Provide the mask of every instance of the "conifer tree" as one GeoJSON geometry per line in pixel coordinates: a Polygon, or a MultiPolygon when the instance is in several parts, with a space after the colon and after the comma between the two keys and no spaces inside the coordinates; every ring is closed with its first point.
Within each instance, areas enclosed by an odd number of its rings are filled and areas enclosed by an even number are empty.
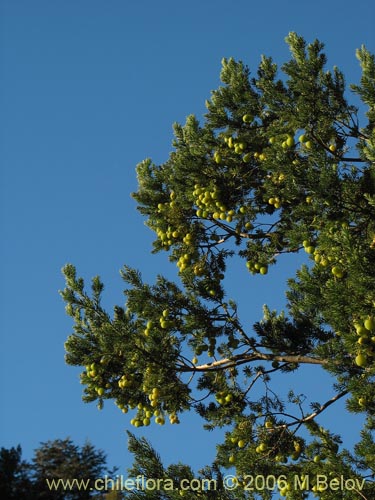
{"type": "MultiPolygon", "coordinates": [[[[241,61],[222,59],[221,86],[211,94],[203,125],[193,116],[188,116],[185,125],[174,124],[174,149],[165,163],[157,166],[149,158],[137,165],[138,191],[132,194],[154,235],[153,252],[164,252],[177,267],[176,283],[160,275],[154,284],[145,284],[139,271],[126,266],[120,271],[126,286],[126,305],[116,305],[111,315],[101,307],[102,281],[95,276],[89,293],[72,263],[63,268],[67,286],[61,293],[75,326],[65,345],[67,364],[83,367],[81,378],[86,402],[113,400],[135,427],[169,423],[184,425],[184,411],[194,409],[202,418],[207,429],[228,426],[224,441],[218,444],[216,460],[201,473],[218,480],[218,489],[212,498],[271,499],[280,496],[292,500],[314,497],[329,500],[375,497],[375,382],[375,59],[363,45],[356,54],[363,72],[359,83],[347,89],[343,73],[336,67],[328,70],[323,44],[317,40],[307,44],[302,37],[292,32],[286,38],[292,58],[279,69],[270,57],[262,57],[255,77],[241,61]],[[306,263],[288,280],[286,311],[275,311],[266,306],[253,326],[243,323],[237,303],[226,296],[226,276],[234,258],[242,264],[248,288],[279,263],[285,253],[290,256],[305,251],[306,263]],[[272,390],[272,382],[281,376],[286,386],[290,375],[308,364],[318,372],[324,370],[332,380],[331,399],[316,402],[311,394],[298,395],[291,386],[287,398],[272,390]],[[320,426],[319,415],[344,397],[348,414],[362,414],[365,418],[357,446],[349,452],[334,431],[320,426]],[[317,473],[329,479],[351,478],[354,483],[334,489],[316,481],[317,473]],[[256,491],[246,475],[282,478],[256,491]],[[238,487],[232,491],[225,490],[222,478],[227,470],[235,472],[238,487]],[[360,110],[350,103],[352,93],[362,101],[360,110]]],[[[130,437],[130,448],[136,455],[134,473],[141,468],[148,477],[157,477],[158,472],[175,477],[194,474],[188,466],[171,466],[173,470],[164,469],[156,453],[147,442],[130,437]]],[[[211,498],[209,492],[192,491],[186,492],[132,492],[128,498],[197,498],[211,498]]]]}

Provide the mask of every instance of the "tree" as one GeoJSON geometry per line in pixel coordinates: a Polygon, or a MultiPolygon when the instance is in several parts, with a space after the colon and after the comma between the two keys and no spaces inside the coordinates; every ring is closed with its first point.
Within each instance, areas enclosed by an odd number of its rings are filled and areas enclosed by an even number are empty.
{"type": "Polygon", "coordinates": [[[40,447],[36,449],[32,463],[34,485],[37,492],[36,498],[41,499],[45,498],[49,500],[51,499],[62,500],[70,499],[75,500],[83,500],[91,498],[98,495],[94,488],[84,487],[83,482],[87,483],[94,484],[94,481],[101,478],[107,473],[106,466],[106,458],[105,453],[101,450],[96,450],[92,443],[86,442],[81,448],[73,443],[70,438],[65,438],[41,443],[40,447]],[[72,481],[82,482],[83,487],[77,487],[73,482],[74,488],[67,487],[65,488],[60,485],[56,488],[50,486],[53,480],[72,481]]]}
{"type": "MultiPolygon", "coordinates": [[[[121,273],[126,286],[126,307],[115,306],[112,316],[100,304],[103,284],[98,276],[92,279],[92,293],[88,293],[73,264],[63,267],[67,287],[61,292],[68,314],[75,319],[74,331],[65,343],[67,364],[83,367],[84,402],[97,401],[100,409],[106,399],[113,399],[123,413],[133,410],[131,422],[135,427],[148,426],[154,417],[157,424],[178,424],[185,411],[194,408],[205,421],[206,429],[228,426],[224,442],[218,445],[215,463],[203,473],[219,480],[215,498],[272,498],[277,492],[289,499],[307,498],[311,493],[323,499],[375,498],[375,382],[375,59],[364,46],[356,52],[363,72],[359,84],[351,85],[351,90],[362,102],[360,110],[349,103],[343,73],[336,67],[327,71],[323,44],[317,40],[307,45],[303,38],[292,32],[287,37],[292,59],[281,67],[282,75],[271,58],[263,56],[255,77],[241,61],[222,59],[221,86],[211,94],[203,126],[191,115],[183,126],[175,124],[174,150],[163,165],[155,165],[149,158],[137,166],[139,190],[133,195],[150,228],[156,233],[153,252],[166,251],[179,270],[176,283],[158,275],[155,285],[144,283],[139,272],[125,265],[121,273]],[[265,306],[262,317],[250,328],[242,322],[237,302],[228,299],[225,292],[227,271],[234,257],[242,262],[250,287],[284,258],[305,250],[307,261],[288,282],[286,311],[276,312],[265,306]],[[311,395],[295,394],[292,386],[287,399],[272,390],[272,381],[297,371],[307,364],[328,373],[332,380],[332,398],[315,403],[311,395]],[[339,436],[319,425],[319,415],[344,397],[348,413],[363,413],[364,425],[354,450],[345,450],[339,436]],[[273,489],[250,490],[246,475],[282,478],[273,489]],[[230,493],[222,486],[222,471],[234,468],[239,487],[230,493]],[[328,486],[317,480],[317,474],[327,476],[328,486]],[[340,478],[349,478],[352,482],[336,487],[340,478]]],[[[130,448],[136,454],[135,471],[143,470],[149,478],[157,472],[167,473],[148,444],[131,436],[130,448]]],[[[179,492],[137,492],[129,494],[131,498],[178,498],[179,492]]],[[[190,468],[174,469],[175,481],[181,472],[191,475],[190,468]]],[[[201,492],[189,491],[189,498],[198,498],[201,492]]]]}
{"type": "Polygon", "coordinates": [[[22,460],[22,450],[20,444],[16,448],[12,447],[11,449],[1,448],[0,453],[0,497],[9,500],[32,500],[32,483],[29,477],[30,471],[29,464],[22,460]]]}
{"type": "Polygon", "coordinates": [[[117,495],[111,495],[102,490],[102,480],[104,476],[114,477],[116,469],[107,470],[106,463],[106,456],[102,450],[96,450],[92,444],[87,442],[81,447],[74,444],[70,438],[53,440],[43,443],[36,449],[31,463],[22,460],[22,452],[21,445],[10,449],[0,448],[0,490],[1,498],[8,500],[16,499],[21,500],[83,500],[95,497],[96,499],[122,498],[117,495]],[[96,480],[100,481],[100,490],[95,488],[96,480]]]}

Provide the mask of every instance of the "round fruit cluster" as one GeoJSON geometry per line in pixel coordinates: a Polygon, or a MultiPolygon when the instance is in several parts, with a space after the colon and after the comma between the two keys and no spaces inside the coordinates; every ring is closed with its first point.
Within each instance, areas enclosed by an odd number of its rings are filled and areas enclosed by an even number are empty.
{"type": "Polygon", "coordinates": [[[281,201],[279,197],[277,196],[276,196],[268,199],[268,203],[271,205],[272,205],[277,209],[279,209],[281,206],[281,201]]]}
{"type": "Polygon", "coordinates": [[[150,335],[153,324],[152,321],[148,321],[146,324],[146,327],[144,331],[144,334],[147,338],[150,335]]]}
{"type": "Polygon", "coordinates": [[[354,327],[356,332],[359,337],[357,341],[359,348],[358,354],[356,355],[355,360],[356,365],[363,367],[367,367],[375,356],[375,317],[372,315],[368,315],[366,318],[359,321],[354,321],[354,327]]]}
{"type": "Polygon", "coordinates": [[[195,184],[193,194],[195,198],[195,203],[197,207],[196,214],[199,217],[205,218],[210,217],[217,219],[225,220],[227,222],[232,222],[235,211],[233,210],[228,210],[227,208],[220,199],[220,192],[216,186],[211,190],[201,186],[199,184],[195,184]]]}
{"type": "Polygon", "coordinates": [[[259,274],[257,273],[264,275],[268,273],[268,265],[265,263],[248,261],[246,262],[246,266],[251,273],[254,274],[259,274]]]}
{"type": "Polygon", "coordinates": [[[184,253],[184,254],[180,256],[177,262],[177,267],[178,267],[180,272],[182,272],[186,270],[187,268],[191,263],[191,255],[187,254],[189,253],[184,253]]]}
{"type": "Polygon", "coordinates": [[[129,409],[137,408],[137,415],[130,420],[131,425],[136,427],[149,426],[151,423],[151,418],[154,417],[154,422],[160,425],[164,425],[166,420],[167,414],[171,424],[176,424],[180,423],[177,415],[174,411],[169,413],[164,411],[159,408],[160,404],[159,398],[160,392],[158,388],[154,387],[148,396],[150,403],[148,404],[139,403],[136,406],[132,403],[127,404],[116,402],[117,406],[121,409],[123,413],[128,413],[129,409]]]}
{"type": "Polygon", "coordinates": [[[156,233],[163,246],[164,246],[167,251],[170,247],[176,240],[177,242],[180,238],[180,233],[169,226],[168,225],[167,231],[164,232],[162,229],[158,228],[156,229],[156,233]]]}
{"type": "Polygon", "coordinates": [[[345,275],[345,271],[343,265],[343,259],[339,259],[332,255],[328,255],[317,248],[308,240],[303,240],[303,246],[306,252],[307,253],[313,256],[314,261],[321,266],[325,267],[331,264],[332,266],[331,271],[333,275],[337,278],[342,279],[345,275]]]}
{"type": "Polygon", "coordinates": [[[294,140],[294,136],[288,134],[286,139],[281,144],[283,149],[285,149],[294,147],[295,144],[294,140]]]}
{"type": "Polygon", "coordinates": [[[171,321],[169,316],[170,314],[168,310],[169,309],[164,309],[161,316],[160,315],[159,321],[161,328],[166,329],[172,326],[173,325],[173,321],[171,321]]]}
{"type": "Polygon", "coordinates": [[[236,142],[236,139],[231,136],[229,137],[224,137],[224,142],[227,144],[228,148],[232,149],[234,150],[236,154],[243,154],[244,151],[246,147],[246,143],[245,142],[238,139],[236,142]]]}
{"type": "Polygon", "coordinates": [[[125,374],[121,376],[121,377],[118,381],[118,386],[122,389],[126,388],[131,386],[133,382],[133,377],[130,375],[125,374]]]}
{"type": "Polygon", "coordinates": [[[108,389],[111,387],[110,384],[104,384],[100,374],[100,366],[95,363],[91,363],[85,367],[85,371],[81,373],[81,383],[86,384],[91,390],[93,389],[100,397],[104,395],[106,387],[108,389]]]}
{"type": "Polygon", "coordinates": [[[312,149],[312,145],[313,145],[311,140],[307,137],[307,135],[303,133],[299,136],[298,140],[304,148],[308,149],[308,150],[312,149]]]}
{"type": "Polygon", "coordinates": [[[233,399],[233,395],[224,391],[218,391],[215,396],[216,399],[219,404],[224,405],[229,404],[233,399]]]}
{"type": "MultiPolygon", "coordinates": [[[[245,141],[242,139],[230,136],[228,137],[224,137],[224,141],[228,148],[232,150],[237,154],[242,156],[242,162],[248,163],[253,158],[257,160],[262,161],[266,160],[266,156],[264,152],[252,152],[246,151],[247,146],[245,141]]],[[[214,158],[217,163],[221,163],[222,159],[221,155],[215,152],[214,158]],[[220,161],[217,160],[220,159],[220,161]]]]}

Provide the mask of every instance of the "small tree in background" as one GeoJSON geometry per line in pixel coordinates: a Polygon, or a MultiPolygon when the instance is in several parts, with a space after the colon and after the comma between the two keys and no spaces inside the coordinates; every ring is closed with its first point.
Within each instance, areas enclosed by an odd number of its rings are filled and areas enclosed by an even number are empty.
{"type": "Polygon", "coordinates": [[[75,500],[83,500],[91,498],[95,495],[94,489],[82,487],[81,489],[75,488],[71,490],[68,488],[64,489],[61,487],[52,491],[47,482],[54,479],[86,481],[90,480],[93,485],[96,479],[103,477],[106,473],[106,458],[105,453],[101,450],[96,450],[92,443],[86,442],[82,447],[76,446],[70,438],[43,442],[35,451],[32,463],[33,475],[33,479],[35,486],[38,491],[38,498],[62,500],[70,499],[75,500]]]}
{"type": "Polygon", "coordinates": [[[30,474],[30,465],[22,460],[22,450],[19,444],[16,448],[12,447],[11,449],[1,448],[0,451],[0,498],[10,500],[28,500],[33,498],[32,493],[32,483],[29,476],[30,474]]]}
{"type": "MultiPolygon", "coordinates": [[[[9,500],[15,499],[20,500],[84,500],[92,498],[111,500],[120,496],[111,495],[107,498],[104,488],[100,491],[95,489],[95,481],[104,479],[104,476],[115,477],[116,469],[108,470],[106,466],[106,454],[101,450],[96,450],[92,443],[86,442],[82,447],[76,446],[70,438],[43,442],[35,451],[31,463],[22,460],[22,451],[20,446],[10,449],[0,448],[0,499],[9,500]]],[[[101,481],[98,486],[103,486],[101,481]]]]}
{"type": "MultiPolygon", "coordinates": [[[[73,265],[65,265],[66,288],[62,293],[68,314],[75,319],[74,333],[66,340],[66,363],[84,367],[81,376],[85,402],[114,400],[122,412],[131,414],[130,423],[137,427],[166,423],[178,424],[186,410],[195,409],[209,429],[228,425],[224,443],[218,444],[216,462],[202,473],[220,480],[224,470],[234,467],[239,487],[232,493],[220,487],[213,498],[272,498],[272,489],[249,490],[246,474],[283,477],[274,490],[289,499],[307,498],[309,492],[322,499],[374,498],[375,450],[374,438],[375,392],[375,130],[375,58],[363,47],[356,52],[363,72],[360,83],[350,87],[365,107],[365,123],[360,125],[359,110],[348,102],[343,74],[335,67],[327,71],[323,45],[319,40],[307,45],[301,36],[291,32],[287,38],[293,58],[282,66],[282,79],[272,58],[262,57],[256,76],[251,76],[247,66],[232,59],[222,59],[221,87],[211,93],[203,126],[191,115],[184,126],[175,124],[174,150],[160,167],[148,159],[137,165],[139,190],[133,195],[150,228],[156,233],[153,252],[165,251],[178,270],[179,281],[173,282],[160,275],[153,286],[143,282],[139,272],[126,266],[121,272],[126,285],[126,307],[116,306],[111,316],[99,304],[103,286],[98,276],[92,280],[92,294],[88,294],[73,265]],[[291,255],[305,251],[309,259],[288,282],[287,311],[272,311],[267,306],[253,327],[243,322],[236,302],[226,297],[226,274],[234,257],[243,264],[244,280],[238,297],[245,294],[287,254],[291,255]],[[282,377],[285,386],[289,375],[307,364],[326,372],[332,377],[332,398],[316,402],[316,395],[289,393],[281,394],[272,390],[272,380],[282,377]],[[346,398],[347,413],[362,413],[365,419],[358,443],[350,453],[335,433],[319,425],[319,415],[342,398],[346,398]],[[355,490],[325,488],[316,482],[317,473],[332,479],[343,477],[356,479],[355,490]],[[296,476],[305,486],[296,489],[296,476]]],[[[132,436],[129,447],[136,455],[134,473],[141,468],[150,478],[165,472],[149,444],[132,436]],[[142,465],[142,454],[151,458],[142,465]]],[[[133,498],[178,498],[181,492],[132,492],[133,498]]],[[[167,473],[192,474],[187,465],[167,473]]],[[[199,498],[201,492],[189,491],[189,498],[199,498]]]]}

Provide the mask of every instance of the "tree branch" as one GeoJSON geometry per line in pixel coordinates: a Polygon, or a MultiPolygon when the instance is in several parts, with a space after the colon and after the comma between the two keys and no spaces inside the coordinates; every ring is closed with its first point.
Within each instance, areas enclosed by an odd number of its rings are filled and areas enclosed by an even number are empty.
{"type": "Polygon", "coordinates": [[[298,419],[298,421],[289,423],[290,424],[285,424],[279,427],[285,428],[290,427],[291,427],[295,425],[300,425],[304,423],[309,422],[314,419],[327,408],[338,400],[350,392],[348,390],[344,390],[326,402],[326,403],[322,404],[320,408],[314,412],[301,419],[298,419]]]}
{"type": "Polygon", "coordinates": [[[257,352],[250,354],[243,353],[232,357],[233,358],[227,358],[197,366],[191,367],[185,365],[177,369],[184,372],[197,371],[216,371],[223,370],[241,365],[242,364],[249,363],[255,361],[275,361],[291,363],[306,364],[313,364],[324,365],[328,363],[328,360],[321,359],[307,356],[297,355],[277,355],[257,352]]]}

